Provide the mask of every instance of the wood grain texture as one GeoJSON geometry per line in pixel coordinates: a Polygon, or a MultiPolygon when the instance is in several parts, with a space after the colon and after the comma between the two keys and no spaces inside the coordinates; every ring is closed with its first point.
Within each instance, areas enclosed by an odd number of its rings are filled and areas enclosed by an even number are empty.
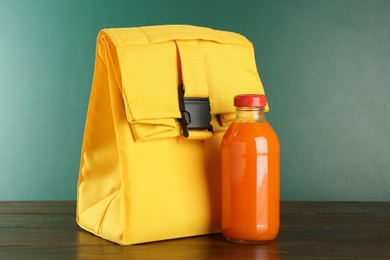
{"type": "Polygon", "coordinates": [[[97,237],[79,228],[75,222],[75,201],[40,201],[38,202],[0,202],[0,259],[390,259],[390,203],[384,202],[281,202],[281,227],[277,240],[259,245],[245,245],[235,244],[225,241],[220,234],[170,240],[130,246],[120,246],[97,237]]]}

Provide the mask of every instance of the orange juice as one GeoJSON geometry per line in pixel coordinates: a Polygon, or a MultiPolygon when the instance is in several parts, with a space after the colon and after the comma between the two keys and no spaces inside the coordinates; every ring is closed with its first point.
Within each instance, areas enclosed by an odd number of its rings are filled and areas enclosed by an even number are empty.
{"type": "Polygon", "coordinates": [[[261,95],[261,99],[253,102],[259,95],[244,95],[243,100],[235,102],[237,109],[237,117],[225,134],[221,144],[222,178],[222,233],[229,240],[234,242],[251,243],[272,240],[276,238],[279,228],[279,172],[280,166],[279,157],[279,142],[276,134],[264,117],[265,96],[261,95]]]}

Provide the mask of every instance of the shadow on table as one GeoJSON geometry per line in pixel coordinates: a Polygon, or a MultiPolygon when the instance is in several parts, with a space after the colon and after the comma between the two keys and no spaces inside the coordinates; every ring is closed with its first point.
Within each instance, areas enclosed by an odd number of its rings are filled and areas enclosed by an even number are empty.
{"type": "Polygon", "coordinates": [[[78,259],[170,259],[260,259],[279,259],[279,245],[278,241],[273,241],[262,244],[252,244],[248,245],[231,243],[223,239],[221,234],[210,235],[170,240],[134,245],[128,246],[121,246],[105,240],[84,231],[79,231],[77,235],[78,246],[77,253],[78,259]]]}

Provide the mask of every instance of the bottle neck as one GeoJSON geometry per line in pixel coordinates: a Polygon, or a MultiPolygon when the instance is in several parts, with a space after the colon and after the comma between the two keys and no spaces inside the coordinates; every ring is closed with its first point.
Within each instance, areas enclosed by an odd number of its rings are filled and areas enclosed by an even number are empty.
{"type": "Polygon", "coordinates": [[[266,122],[265,114],[264,111],[264,107],[236,107],[236,117],[235,121],[237,122],[254,123],[266,122]]]}

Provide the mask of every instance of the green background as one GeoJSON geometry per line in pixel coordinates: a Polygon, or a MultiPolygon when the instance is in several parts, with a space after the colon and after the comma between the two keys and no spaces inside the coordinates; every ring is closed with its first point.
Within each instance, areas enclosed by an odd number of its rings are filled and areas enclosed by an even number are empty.
{"type": "Polygon", "coordinates": [[[156,1],[146,0],[87,1],[77,0],[62,1],[58,0],[0,0],[0,200],[52,200],[75,199],[80,152],[93,71],[96,37],[100,29],[112,27],[126,27],[161,24],[191,24],[238,32],[249,38],[255,46],[258,69],[267,93],[271,109],[267,116],[279,136],[281,144],[281,199],[286,200],[351,200],[388,201],[390,197],[390,1],[366,0],[307,0],[231,1],[199,0],[195,1],[173,0],[156,1]]]}

